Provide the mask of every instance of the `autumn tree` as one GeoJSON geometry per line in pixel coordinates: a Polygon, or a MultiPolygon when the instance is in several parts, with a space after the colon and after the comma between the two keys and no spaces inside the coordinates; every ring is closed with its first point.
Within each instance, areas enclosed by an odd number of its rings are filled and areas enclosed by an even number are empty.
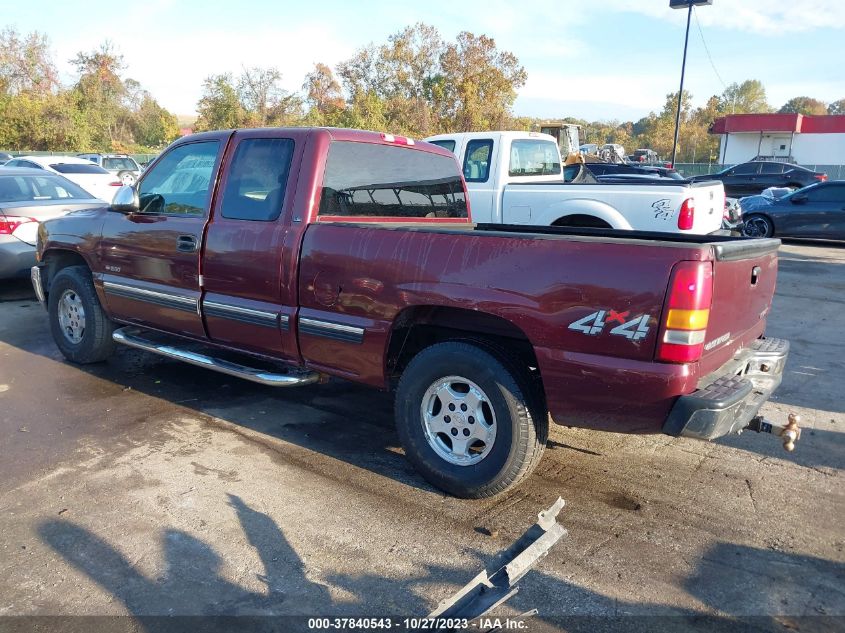
{"type": "Polygon", "coordinates": [[[719,100],[719,111],[723,114],[762,113],[771,112],[772,109],[767,100],[766,90],[761,81],[754,79],[749,79],[740,84],[733,83],[726,87],[719,100]]]}
{"type": "Polygon", "coordinates": [[[305,94],[305,102],[309,108],[309,112],[315,113],[317,120],[322,122],[318,124],[325,124],[324,119],[341,110],[345,107],[345,102],[340,84],[328,66],[322,63],[317,63],[312,71],[306,75],[302,88],[305,94]]]}
{"type": "Polygon", "coordinates": [[[791,99],[782,106],[779,111],[781,113],[796,113],[806,115],[822,115],[827,114],[828,110],[827,104],[822,101],[806,96],[799,96],[791,99]]]}
{"type": "Polygon", "coordinates": [[[16,95],[25,94],[41,96],[55,93],[59,89],[58,73],[51,56],[47,35],[35,31],[23,37],[13,26],[0,30],[0,94],[16,95]]]}

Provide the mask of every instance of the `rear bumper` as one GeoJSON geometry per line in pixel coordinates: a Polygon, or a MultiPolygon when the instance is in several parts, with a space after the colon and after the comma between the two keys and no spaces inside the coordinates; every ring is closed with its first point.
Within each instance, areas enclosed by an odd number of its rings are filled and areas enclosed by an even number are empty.
{"type": "Polygon", "coordinates": [[[0,238],[0,279],[18,277],[26,277],[30,268],[36,263],[35,256],[35,247],[14,237],[5,238],[0,238]]]}
{"type": "Polygon", "coordinates": [[[711,440],[744,429],[757,414],[758,410],[780,384],[789,349],[789,342],[781,339],[758,339],[715,372],[701,380],[697,389],[689,395],[681,396],[674,405],[663,427],[663,432],[669,435],[711,440]]]}

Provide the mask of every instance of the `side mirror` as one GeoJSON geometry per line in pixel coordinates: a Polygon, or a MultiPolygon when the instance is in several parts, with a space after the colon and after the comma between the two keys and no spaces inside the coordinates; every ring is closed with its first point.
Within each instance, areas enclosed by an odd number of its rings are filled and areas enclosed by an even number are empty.
{"type": "Polygon", "coordinates": [[[125,214],[137,213],[140,209],[139,195],[134,186],[128,185],[123,185],[117,191],[110,206],[111,210],[125,214]]]}

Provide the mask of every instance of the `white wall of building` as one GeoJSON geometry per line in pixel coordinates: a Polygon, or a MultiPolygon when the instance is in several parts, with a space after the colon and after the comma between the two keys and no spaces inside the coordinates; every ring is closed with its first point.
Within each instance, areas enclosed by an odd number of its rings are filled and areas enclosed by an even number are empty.
{"type": "MultiPolygon", "coordinates": [[[[760,133],[733,133],[721,136],[720,151],[720,163],[725,164],[737,164],[751,160],[759,154],[766,156],[787,156],[789,149],[789,133],[764,133],[761,144],[760,133]],[[786,151],[780,151],[781,145],[786,145],[786,151]]],[[[845,165],[845,134],[839,133],[816,134],[796,133],[793,140],[791,153],[796,163],[804,165],[845,165]]]]}

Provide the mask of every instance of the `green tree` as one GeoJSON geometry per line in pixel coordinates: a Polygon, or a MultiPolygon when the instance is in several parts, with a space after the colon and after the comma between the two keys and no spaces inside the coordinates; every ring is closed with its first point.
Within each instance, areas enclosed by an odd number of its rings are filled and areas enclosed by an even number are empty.
{"type": "Polygon", "coordinates": [[[772,108],[768,103],[765,88],[760,80],[753,79],[744,81],[740,84],[736,83],[730,84],[724,91],[719,99],[719,111],[724,114],[757,113],[771,112],[772,108]]]}
{"type": "Polygon", "coordinates": [[[835,101],[831,102],[828,106],[827,113],[833,115],[845,115],[845,98],[835,101]]]}
{"type": "Polygon", "coordinates": [[[806,115],[825,115],[828,111],[827,104],[819,100],[810,97],[802,96],[791,98],[779,110],[780,113],[796,113],[806,115]]]}
{"type": "Polygon", "coordinates": [[[198,131],[235,128],[243,125],[247,118],[231,73],[213,75],[205,79],[203,85],[203,93],[197,105],[198,117],[193,128],[198,131]]]}

